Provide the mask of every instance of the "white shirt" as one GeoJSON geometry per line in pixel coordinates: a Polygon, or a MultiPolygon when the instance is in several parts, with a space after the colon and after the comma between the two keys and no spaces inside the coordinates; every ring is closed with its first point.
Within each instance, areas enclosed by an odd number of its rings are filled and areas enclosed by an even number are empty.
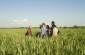
{"type": "Polygon", "coordinates": [[[41,34],[42,36],[46,34],[47,28],[46,30],[46,26],[43,26],[41,29],[41,34]]]}
{"type": "Polygon", "coordinates": [[[53,29],[53,36],[57,36],[58,30],[55,26],[53,29]]]}

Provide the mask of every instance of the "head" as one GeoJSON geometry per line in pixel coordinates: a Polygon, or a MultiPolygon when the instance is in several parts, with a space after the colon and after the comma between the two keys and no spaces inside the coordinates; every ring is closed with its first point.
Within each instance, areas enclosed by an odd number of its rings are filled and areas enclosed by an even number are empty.
{"type": "Polygon", "coordinates": [[[51,25],[55,25],[55,22],[53,21],[52,20],[51,25]]]}
{"type": "Polygon", "coordinates": [[[43,23],[42,22],[42,26],[45,26],[47,24],[43,23]]]}
{"type": "Polygon", "coordinates": [[[31,28],[32,28],[30,24],[28,28],[28,29],[31,28]]]}
{"type": "Polygon", "coordinates": [[[50,28],[49,25],[46,25],[46,28],[49,29],[50,28]]]}

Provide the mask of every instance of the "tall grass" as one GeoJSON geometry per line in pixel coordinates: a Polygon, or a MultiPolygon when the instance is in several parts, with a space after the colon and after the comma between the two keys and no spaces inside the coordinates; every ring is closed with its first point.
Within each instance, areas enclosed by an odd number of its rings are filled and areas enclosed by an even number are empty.
{"type": "Polygon", "coordinates": [[[60,28],[61,34],[56,37],[52,38],[48,38],[47,36],[43,38],[39,37],[41,38],[35,36],[36,32],[41,31],[38,29],[33,29],[33,34],[32,38],[31,36],[25,36],[26,29],[0,29],[0,55],[85,55],[85,29],[61,29],[60,28]]]}

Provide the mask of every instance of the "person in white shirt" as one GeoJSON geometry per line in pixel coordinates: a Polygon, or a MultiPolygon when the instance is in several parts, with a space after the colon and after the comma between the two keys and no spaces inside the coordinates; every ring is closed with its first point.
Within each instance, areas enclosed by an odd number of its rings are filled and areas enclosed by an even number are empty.
{"type": "Polygon", "coordinates": [[[44,23],[42,23],[41,31],[41,35],[43,38],[46,34],[47,29],[46,28],[46,24],[44,23]]]}
{"type": "Polygon", "coordinates": [[[57,27],[55,27],[53,28],[53,32],[52,36],[57,36],[58,32],[58,31],[57,27]]]}
{"type": "Polygon", "coordinates": [[[58,35],[58,31],[60,31],[56,28],[58,27],[56,26],[54,21],[52,21],[51,24],[52,25],[51,30],[51,36],[54,37],[52,36],[57,36],[58,35]]]}
{"type": "Polygon", "coordinates": [[[36,37],[38,36],[41,37],[45,37],[47,29],[46,28],[46,24],[44,23],[43,22],[41,26],[40,24],[40,27],[41,31],[39,32],[37,32],[36,37]]]}

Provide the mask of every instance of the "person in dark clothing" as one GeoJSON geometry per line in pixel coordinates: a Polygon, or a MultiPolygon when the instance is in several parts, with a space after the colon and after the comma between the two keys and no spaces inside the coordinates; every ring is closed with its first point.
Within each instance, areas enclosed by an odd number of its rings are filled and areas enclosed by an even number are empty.
{"type": "Polygon", "coordinates": [[[50,36],[50,29],[49,25],[46,25],[46,29],[47,29],[46,33],[49,38],[50,36]]]}
{"type": "MultiPolygon", "coordinates": [[[[36,37],[41,37],[41,32],[37,32],[36,37]]],[[[40,28],[41,30],[42,26],[41,24],[39,28],[40,28]]]]}

